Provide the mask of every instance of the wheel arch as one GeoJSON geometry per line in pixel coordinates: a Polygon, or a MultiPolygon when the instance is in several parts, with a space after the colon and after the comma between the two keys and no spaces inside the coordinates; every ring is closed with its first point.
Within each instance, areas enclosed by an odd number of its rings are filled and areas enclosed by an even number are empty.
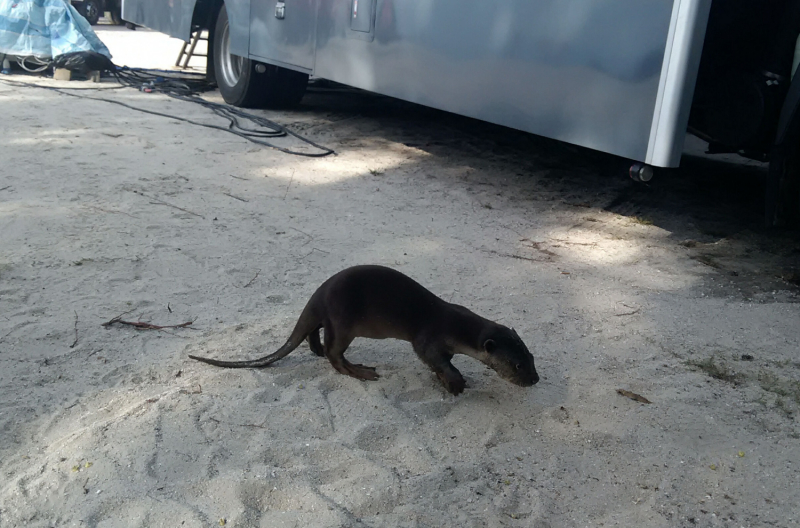
{"type": "MultiPolygon", "coordinates": [[[[146,27],[179,39],[189,42],[193,31],[200,29],[213,30],[216,16],[224,0],[172,0],[168,3],[161,0],[123,0],[122,5],[122,18],[129,22],[146,27]]],[[[235,54],[247,57],[249,46],[249,32],[250,0],[225,0],[231,27],[231,49],[235,54]]]]}
{"type": "Polygon", "coordinates": [[[223,4],[225,5],[229,19],[231,40],[230,44],[232,53],[247,58],[249,53],[250,5],[250,0],[204,0],[196,0],[193,11],[191,27],[193,31],[197,29],[204,29],[213,32],[217,16],[223,4]]]}

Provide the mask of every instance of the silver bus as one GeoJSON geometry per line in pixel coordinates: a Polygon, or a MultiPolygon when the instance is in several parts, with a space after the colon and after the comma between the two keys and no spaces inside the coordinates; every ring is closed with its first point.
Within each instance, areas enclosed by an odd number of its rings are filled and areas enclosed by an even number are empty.
{"type": "Polygon", "coordinates": [[[770,163],[765,219],[769,225],[778,217],[797,215],[800,204],[800,189],[796,159],[800,144],[799,87],[792,81],[798,58],[800,26],[800,1],[790,0],[656,0],[304,0],[123,0],[122,19],[188,41],[195,30],[209,30],[208,71],[228,104],[246,107],[295,105],[301,102],[309,75],[616,155],[630,160],[634,179],[648,180],[654,167],[678,167],[687,130],[709,143],[709,151],[735,153],[770,163]]]}

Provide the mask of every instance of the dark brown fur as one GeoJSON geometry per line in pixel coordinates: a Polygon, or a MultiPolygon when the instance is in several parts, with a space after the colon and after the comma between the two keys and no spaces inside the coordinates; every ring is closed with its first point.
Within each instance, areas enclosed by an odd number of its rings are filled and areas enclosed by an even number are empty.
{"type": "Polygon", "coordinates": [[[459,353],[471,356],[498,372],[501,377],[520,386],[531,386],[539,381],[533,357],[514,330],[481,317],[461,306],[446,302],[410,278],[395,270],[381,266],[367,265],[348,268],[334,275],[322,284],[310,298],[287,342],[273,354],[253,361],[223,361],[193,356],[188,357],[217,366],[234,368],[265,367],[289,354],[306,339],[315,355],[326,357],[338,372],[363,380],[375,380],[379,377],[374,368],[350,363],[343,355],[356,336],[376,339],[395,338],[410,342],[421,360],[435,372],[450,393],[459,394],[465,389],[465,380],[451,362],[453,355],[459,353]],[[324,345],[320,340],[320,328],[324,328],[324,345]]]}

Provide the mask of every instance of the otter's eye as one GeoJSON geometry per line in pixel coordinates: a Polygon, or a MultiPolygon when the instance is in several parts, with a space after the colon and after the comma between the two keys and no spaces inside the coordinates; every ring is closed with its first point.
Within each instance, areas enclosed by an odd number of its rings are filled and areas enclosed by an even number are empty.
{"type": "Polygon", "coordinates": [[[516,364],[516,369],[519,370],[522,368],[521,364],[516,364]]]}

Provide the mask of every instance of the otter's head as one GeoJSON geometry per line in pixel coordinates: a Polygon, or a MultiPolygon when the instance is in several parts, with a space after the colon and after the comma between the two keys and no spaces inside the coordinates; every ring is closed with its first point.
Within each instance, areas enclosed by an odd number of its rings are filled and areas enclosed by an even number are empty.
{"type": "Polygon", "coordinates": [[[483,333],[480,340],[483,350],[478,359],[494,370],[504,379],[517,385],[527,387],[536,384],[539,380],[539,376],[535,369],[534,358],[514,329],[498,325],[483,333]]]}

